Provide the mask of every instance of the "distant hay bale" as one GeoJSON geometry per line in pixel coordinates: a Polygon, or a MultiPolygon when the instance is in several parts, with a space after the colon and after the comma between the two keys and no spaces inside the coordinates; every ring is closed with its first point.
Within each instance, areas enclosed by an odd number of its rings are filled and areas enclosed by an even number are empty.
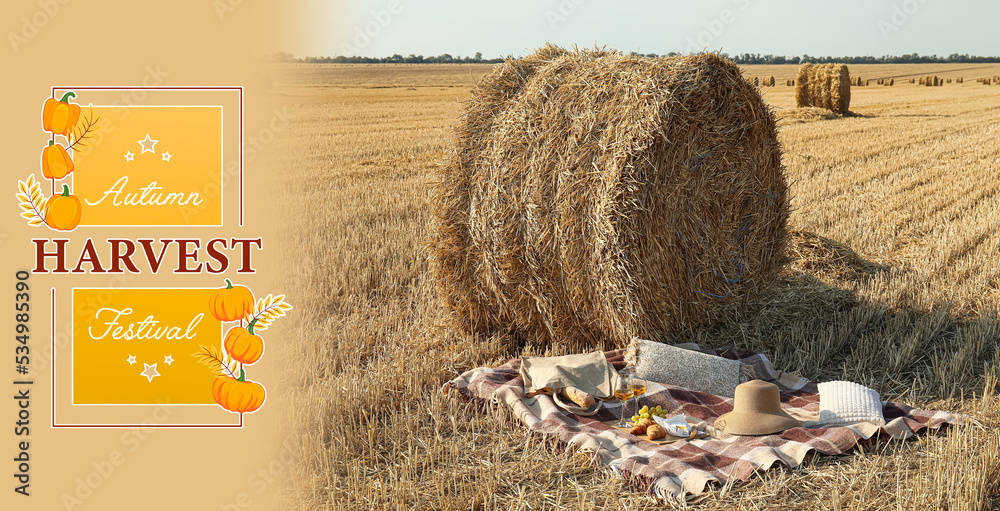
{"type": "Polygon", "coordinates": [[[801,66],[797,74],[796,99],[797,108],[808,107],[815,107],[826,108],[836,113],[846,113],[849,108],[851,87],[849,70],[846,65],[838,64],[831,64],[815,65],[807,63],[801,66]]]}
{"type": "Polygon", "coordinates": [[[956,78],[956,83],[958,84],[962,84],[964,82],[964,78],[963,77],[960,77],[956,78]]]}
{"type": "MultiPolygon", "coordinates": [[[[909,82],[911,84],[915,83],[915,79],[910,77],[909,82]]],[[[921,78],[921,85],[923,84],[923,80],[921,78]]]]}
{"type": "Polygon", "coordinates": [[[919,85],[926,85],[926,77],[920,77],[919,81],[919,85]]]}
{"type": "Polygon", "coordinates": [[[774,76],[770,76],[768,85],[773,86],[775,86],[775,78],[774,76]]]}
{"type": "Polygon", "coordinates": [[[889,86],[894,86],[894,80],[895,79],[891,78],[889,80],[884,82],[884,85],[889,86]]]}
{"type": "Polygon", "coordinates": [[[884,79],[880,78],[877,80],[877,84],[881,85],[884,84],[884,79]]]}
{"type": "Polygon", "coordinates": [[[726,320],[773,284],[784,262],[789,202],[774,114],[735,63],[713,54],[650,58],[600,50],[568,51],[548,44],[528,57],[499,64],[474,89],[464,104],[454,134],[455,146],[441,172],[435,201],[432,270],[443,302],[464,331],[484,334],[511,330],[529,342],[613,343],[623,347],[634,335],[648,339],[726,320]]]}
{"type": "Polygon", "coordinates": [[[934,74],[933,79],[933,86],[938,86],[942,85],[942,84],[938,76],[934,74]]]}
{"type": "Polygon", "coordinates": [[[754,77],[754,81],[753,82],[754,86],[759,86],[759,81],[758,77],[754,77]]]}
{"type": "Polygon", "coordinates": [[[793,81],[790,79],[786,79],[786,86],[791,86],[793,85],[793,81]]]}

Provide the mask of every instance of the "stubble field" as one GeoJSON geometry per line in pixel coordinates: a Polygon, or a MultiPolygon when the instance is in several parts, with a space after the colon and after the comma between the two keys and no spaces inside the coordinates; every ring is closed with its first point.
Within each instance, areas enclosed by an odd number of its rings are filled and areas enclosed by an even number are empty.
{"type": "MultiPolygon", "coordinates": [[[[849,116],[794,110],[794,88],[783,85],[798,66],[747,66],[747,76],[775,76],[780,85],[761,90],[777,114],[792,198],[790,264],[774,293],[757,303],[741,322],[676,339],[711,345],[730,343],[767,353],[776,366],[820,381],[846,379],[874,387],[886,399],[970,414],[970,425],[904,442],[880,440],[860,444],[850,456],[812,458],[801,468],[764,471],[749,481],[714,490],[691,504],[705,509],[994,509],[1000,506],[1000,407],[995,375],[1000,353],[1000,87],[976,84],[976,77],[1000,75],[1000,65],[851,66],[852,76],[895,78],[896,86],[854,87],[849,116]],[[926,88],[903,82],[925,74],[965,78],[965,83],[926,88]]],[[[441,384],[466,370],[542,351],[504,336],[467,339],[452,330],[429,275],[428,242],[436,171],[450,145],[451,128],[472,86],[491,66],[416,66],[286,65],[272,69],[274,100],[287,105],[295,120],[279,141],[285,211],[283,249],[287,252],[298,322],[289,341],[295,354],[285,429],[299,456],[287,477],[282,500],[288,509],[646,509],[665,505],[594,465],[585,453],[565,453],[532,437],[503,409],[466,403],[440,393],[441,384]]]]}

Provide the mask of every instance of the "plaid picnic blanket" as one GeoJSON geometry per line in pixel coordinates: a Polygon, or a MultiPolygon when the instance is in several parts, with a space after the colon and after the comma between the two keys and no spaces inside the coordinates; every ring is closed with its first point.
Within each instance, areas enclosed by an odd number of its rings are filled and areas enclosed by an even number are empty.
{"type": "MultiPolygon", "coordinates": [[[[587,418],[571,414],[557,407],[548,394],[525,398],[519,358],[498,367],[473,369],[445,384],[443,391],[453,389],[470,398],[503,402],[535,433],[556,438],[567,447],[575,447],[595,453],[611,470],[657,496],[678,501],[684,500],[687,494],[700,495],[712,481],[724,484],[731,480],[746,480],[757,470],[767,470],[778,461],[790,467],[798,466],[811,450],[830,456],[847,452],[861,439],[867,439],[880,432],[896,438],[907,438],[925,428],[937,429],[944,424],[956,424],[960,416],[948,412],[918,410],[901,403],[885,402],[883,412],[887,423],[883,426],[867,423],[842,427],[820,428],[797,427],[776,435],[758,436],[729,435],[710,427],[712,437],[704,440],[686,440],[660,445],[616,429],[604,423],[619,418],[621,403],[610,402],[596,415],[587,418]]],[[[819,397],[817,384],[797,375],[776,370],[764,354],[728,347],[705,349],[689,344],[680,346],[736,360],[753,367],[757,378],[775,383],[779,387],[783,409],[797,419],[807,422],[818,419],[819,397]]],[[[650,382],[641,402],[651,406],[660,405],[670,411],[700,418],[710,424],[719,416],[732,410],[732,399],[690,390],[681,387],[650,382]]],[[[625,366],[623,350],[604,352],[607,358],[619,371],[625,366]]]]}

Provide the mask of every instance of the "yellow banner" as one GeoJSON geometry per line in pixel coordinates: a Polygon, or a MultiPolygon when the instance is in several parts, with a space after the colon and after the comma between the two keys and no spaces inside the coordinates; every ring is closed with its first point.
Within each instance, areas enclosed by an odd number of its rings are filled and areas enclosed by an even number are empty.
{"type": "Polygon", "coordinates": [[[223,106],[94,106],[92,112],[86,105],[82,109],[87,119],[96,119],[96,133],[89,143],[73,150],[73,194],[81,201],[82,211],[80,225],[89,226],[217,226],[222,225],[223,202],[220,184],[222,180],[223,106]]]}
{"type": "Polygon", "coordinates": [[[209,296],[213,289],[142,288],[133,289],[73,288],[72,401],[74,405],[119,404],[213,404],[212,386],[216,373],[193,357],[200,345],[222,347],[223,324],[209,313],[209,296]]]}

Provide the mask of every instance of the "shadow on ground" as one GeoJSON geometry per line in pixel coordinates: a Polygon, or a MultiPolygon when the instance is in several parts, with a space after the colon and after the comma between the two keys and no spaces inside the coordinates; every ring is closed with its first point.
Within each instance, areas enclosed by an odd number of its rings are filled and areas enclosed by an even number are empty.
{"type": "Polygon", "coordinates": [[[892,279],[905,273],[864,259],[844,243],[807,232],[791,233],[787,254],[791,261],[772,294],[755,303],[743,317],[722,327],[693,332],[671,342],[693,341],[706,346],[729,344],[766,353],[777,368],[798,372],[815,381],[847,380],[864,384],[879,391],[883,398],[917,403],[969,395],[982,391],[983,376],[989,366],[997,365],[1000,352],[997,334],[1000,322],[996,317],[957,317],[947,306],[929,310],[910,304],[876,303],[862,300],[850,289],[873,284],[892,285],[892,279]]]}

